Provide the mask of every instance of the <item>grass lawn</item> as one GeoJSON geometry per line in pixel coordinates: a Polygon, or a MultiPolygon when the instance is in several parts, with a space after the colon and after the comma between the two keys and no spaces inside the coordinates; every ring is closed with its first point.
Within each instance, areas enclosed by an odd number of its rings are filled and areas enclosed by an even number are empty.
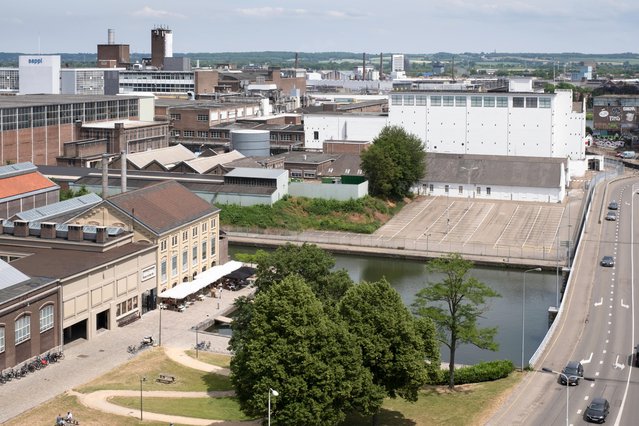
{"type": "MultiPolygon", "coordinates": [[[[203,351],[199,351],[198,360],[209,364],[225,368],[230,368],[231,356],[227,355],[208,352],[203,351]]],[[[187,350],[186,353],[189,357],[195,358],[195,350],[187,350]]]]}
{"type": "MultiPolygon", "coordinates": [[[[505,396],[521,379],[521,373],[514,372],[508,378],[491,382],[458,386],[452,393],[445,387],[429,387],[420,392],[419,400],[415,403],[411,403],[399,398],[395,399],[386,399],[378,417],[380,425],[404,426],[439,425],[482,425],[487,421],[493,409],[499,405],[505,396]]],[[[344,422],[343,426],[370,426],[371,418],[359,416],[351,416],[344,422]]]]}
{"type": "MultiPolygon", "coordinates": [[[[245,420],[251,420],[240,411],[238,402],[233,398],[165,398],[145,397],[143,401],[145,411],[172,415],[176,415],[194,417],[206,419],[215,419],[232,421],[245,420]]],[[[140,399],[135,397],[113,397],[108,400],[115,404],[139,410],[140,399]]]]}
{"type": "Polygon", "coordinates": [[[116,425],[120,426],[147,425],[151,426],[158,425],[166,426],[166,422],[158,422],[148,421],[140,422],[138,418],[118,416],[90,409],[79,403],[76,397],[66,394],[62,394],[43,404],[25,413],[18,417],[3,424],[7,426],[42,425],[54,425],[56,417],[60,414],[65,416],[67,411],[71,411],[82,426],[111,426],[116,425]]]}
{"type": "Polygon", "coordinates": [[[197,391],[224,391],[233,389],[228,377],[210,373],[206,373],[186,367],[169,359],[161,348],[152,348],[137,356],[127,363],[91,382],[76,389],[78,392],[87,393],[99,390],[138,390],[140,385],[140,377],[147,377],[144,386],[145,390],[197,391]],[[160,373],[176,376],[176,381],[170,384],[157,383],[156,379],[160,373]]]}

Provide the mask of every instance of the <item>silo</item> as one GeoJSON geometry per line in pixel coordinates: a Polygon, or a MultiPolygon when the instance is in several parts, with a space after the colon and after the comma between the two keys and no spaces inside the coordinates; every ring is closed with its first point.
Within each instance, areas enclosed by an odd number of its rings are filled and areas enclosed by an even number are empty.
{"type": "Polygon", "coordinates": [[[266,130],[239,129],[230,131],[231,141],[231,149],[239,151],[245,156],[251,156],[266,157],[270,156],[270,132],[266,130]]]}

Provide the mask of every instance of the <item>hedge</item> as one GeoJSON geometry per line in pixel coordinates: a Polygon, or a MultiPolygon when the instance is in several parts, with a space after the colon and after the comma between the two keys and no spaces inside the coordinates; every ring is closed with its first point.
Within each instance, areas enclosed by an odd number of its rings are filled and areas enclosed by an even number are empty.
{"type": "MultiPolygon", "coordinates": [[[[454,381],[456,385],[471,383],[476,383],[496,380],[508,377],[509,374],[515,370],[513,362],[509,360],[498,360],[496,361],[484,362],[471,366],[455,369],[454,381]]],[[[440,370],[438,385],[448,385],[450,373],[447,368],[446,370],[440,370]]]]}

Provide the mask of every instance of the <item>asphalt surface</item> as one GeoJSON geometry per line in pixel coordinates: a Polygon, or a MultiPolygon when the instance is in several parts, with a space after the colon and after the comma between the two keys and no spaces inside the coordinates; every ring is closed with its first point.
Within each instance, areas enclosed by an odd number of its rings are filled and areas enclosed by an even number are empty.
{"type": "Polygon", "coordinates": [[[639,226],[639,215],[633,213],[639,206],[639,178],[620,179],[598,188],[578,255],[573,266],[573,284],[565,299],[565,315],[549,345],[536,364],[536,371],[529,373],[500,410],[487,424],[494,425],[567,425],[585,424],[584,412],[589,402],[596,397],[607,398],[611,406],[607,424],[622,425],[634,425],[639,423],[639,387],[636,381],[637,373],[632,365],[634,347],[638,341],[634,325],[639,300],[634,287],[634,279],[639,251],[635,249],[636,237],[639,226]],[[566,387],[557,382],[557,374],[542,372],[542,368],[560,372],[569,360],[581,361],[585,371],[584,376],[595,381],[582,380],[577,386],[566,387]],[[618,200],[618,221],[601,220],[606,215],[608,202],[618,200]],[[614,255],[616,263],[612,268],[603,267],[598,263],[604,255],[614,255]]]}
{"type": "MultiPolygon", "coordinates": [[[[64,347],[65,359],[28,375],[21,379],[15,379],[0,386],[0,424],[28,410],[41,404],[58,395],[90,381],[126,362],[133,357],[126,351],[129,345],[139,344],[144,336],[153,335],[157,342],[160,337],[160,310],[154,310],[143,315],[141,319],[124,327],[102,332],[90,341],[78,340],[64,347]]],[[[231,307],[236,297],[249,294],[253,289],[245,288],[238,291],[223,291],[221,300],[207,297],[202,301],[197,301],[183,312],[162,310],[161,346],[187,349],[194,347],[196,336],[191,327],[200,322],[213,319],[231,307]]],[[[210,341],[212,352],[228,353],[228,337],[199,332],[198,337],[200,341],[210,341]]]]}

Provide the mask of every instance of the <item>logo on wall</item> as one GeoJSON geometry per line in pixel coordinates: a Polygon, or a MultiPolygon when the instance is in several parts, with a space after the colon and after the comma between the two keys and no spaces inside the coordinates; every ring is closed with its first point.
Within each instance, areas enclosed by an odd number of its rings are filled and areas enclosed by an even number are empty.
{"type": "Polygon", "coordinates": [[[28,58],[28,63],[31,64],[42,64],[43,61],[42,58],[30,58],[29,60],[28,58]]]}
{"type": "Polygon", "coordinates": [[[604,118],[608,117],[609,114],[607,110],[602,110],[599,112],[599,116],[602,118],[604,118]]]}

